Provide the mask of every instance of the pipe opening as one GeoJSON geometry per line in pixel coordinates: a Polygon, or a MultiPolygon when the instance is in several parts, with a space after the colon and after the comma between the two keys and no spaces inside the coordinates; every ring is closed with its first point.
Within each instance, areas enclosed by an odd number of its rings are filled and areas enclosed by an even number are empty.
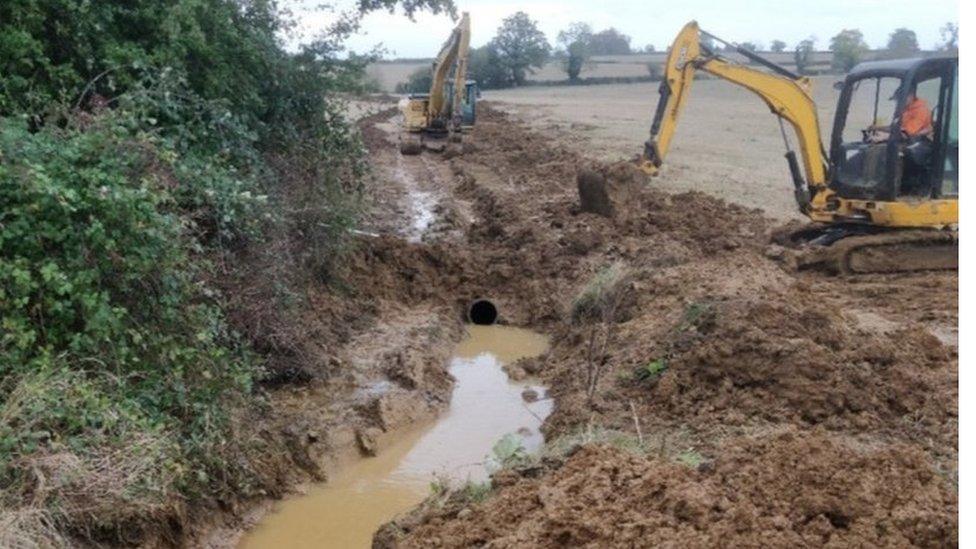
{"type": "Polygon", "coordinates": [[[491,325],[495,323],[498,315],[496,307],[492,302],[482,299],[474,301],[470,306],[468,312],[468,318],[471,323],[478,325],[491,325]]]}

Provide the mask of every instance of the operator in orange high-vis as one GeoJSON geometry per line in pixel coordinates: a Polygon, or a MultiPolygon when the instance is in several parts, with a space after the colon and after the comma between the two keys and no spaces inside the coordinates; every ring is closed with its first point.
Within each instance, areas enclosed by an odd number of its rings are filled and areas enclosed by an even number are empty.
{"type": "Polygon", "coordinates": [[[931,138],[933,132],[933,124],[931,110],[927,102],[923,99],[916,96],[914,92],[910,92],[907,104],[901,118],[901,129],[908,138],[922,136],[931,138]]]}

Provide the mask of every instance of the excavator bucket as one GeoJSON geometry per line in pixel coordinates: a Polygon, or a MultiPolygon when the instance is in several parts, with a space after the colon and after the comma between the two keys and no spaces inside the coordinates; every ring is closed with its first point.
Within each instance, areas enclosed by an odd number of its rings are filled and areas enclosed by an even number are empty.
{"type": "Polygon", "coordinates": [[[404,155],[420,155],[423,149],[422,139],[420,134],[402,133],[399,140],[399,152],[404,155]]]}

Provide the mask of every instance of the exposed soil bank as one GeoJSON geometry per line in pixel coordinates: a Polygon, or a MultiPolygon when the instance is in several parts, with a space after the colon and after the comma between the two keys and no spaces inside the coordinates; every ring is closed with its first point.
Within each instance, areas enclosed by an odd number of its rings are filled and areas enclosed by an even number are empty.
{"type": "Polygon", "coordinates": [[[516,477],[485,503],[468,507],[466,514],[449,505],[430,513],[428,520],[395,545],[406,547],[776,547],[800,547],[811,546],[856,547],[952,546],[956,535],[955,504],[921,453],[904,448],[857,448],[824,433],[803,434],[790,430],[738,441],[707,466],[692,468],[653,456],[647,457],[607,446],[591,445],[581,447],[561,465],[539,478],[516,477]]]}

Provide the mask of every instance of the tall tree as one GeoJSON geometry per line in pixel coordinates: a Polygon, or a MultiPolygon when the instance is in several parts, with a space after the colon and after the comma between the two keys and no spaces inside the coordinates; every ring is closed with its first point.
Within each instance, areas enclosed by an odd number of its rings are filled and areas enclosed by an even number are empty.
{"type": "Polygon", "coordinates": [[[579,41],[586,43],[590,42],[593,36],[593,32],[592,28],[588,23],[582,22],[575,22],[570,24],[568,28],[559,32],[557,36],[557,43],[564,45],[574,42],[579,41]]]}
{"type": "Polygon", "coordinates": [[[469,78],[477,81],[480,88],[489,89],[505,88],[511,85],[510,74],[506,66],[502,63],[500,54],[494,44],[490,43],[482,47],[473,49],[470,54],[468,72],[469,78]]]}
{"type": "Polygon", "coordinates": [[[794,60],[798,74],[804,74],[811,62],[816,39],[812,36],[799,42],[794,49],[794,60]]]}
{"type": "Polygon", "coordinates": [[[915,31],[905,28],[898,28],[890,34],[885,54],[889,58],[901,58],[916,56],[920,51],[915,31]]]}
{"type": "Polygon", "coordinates": [[[952,22],[947,22],[944,26],[940,28],[940,35],[942,39],[942,43],[937,47],[939,50],[955,52],[958,50],[958,25],[952,22]]]}
{"type": "Polygon", "coordinates": [[[830,49],[833,53],[832,64],[834,68],[848,72],[856,65],[860,62],[864,55],[869,49],[863,38],[863,33],[857,29],[844,29],[832,38],[830,44],[830,49]]]}
{"type": "Polygon", "coordinates": [[[776,39],[772,41],[770,48],[772,52],[780,53],[785,51],[787,45],[784,41],[776,39]]]}
{"type": "Polygon", "coordinates": [[[614,28],[608,28],[593,35],[590,44],[590,50],[593,55],[622,55],[632,53],[630,47],[631,37],[621,33],[614,28]]]}
{"type": "Polygon", "coordinates": [[[540,68],[548,58],[551,48],[544,34],[537,25],[525,12],[519,11],[505,19],[491,43],[498,54],[498,60],[506,69],[513,84],[518,85],[524,84],[527,72],[531,72],[533,67],[540,68]]]}
{"type": "Polygon", "coordinates": [[[566,56],[564,60],[564,67],[570,80],[574,81],[578,79],[589,55],[590,44],[593,34],[592,29],[589,24],[581,22],[574,22],[566,30],[560,31],[557,37],[557,42],[565,48],[566,56]]]}

